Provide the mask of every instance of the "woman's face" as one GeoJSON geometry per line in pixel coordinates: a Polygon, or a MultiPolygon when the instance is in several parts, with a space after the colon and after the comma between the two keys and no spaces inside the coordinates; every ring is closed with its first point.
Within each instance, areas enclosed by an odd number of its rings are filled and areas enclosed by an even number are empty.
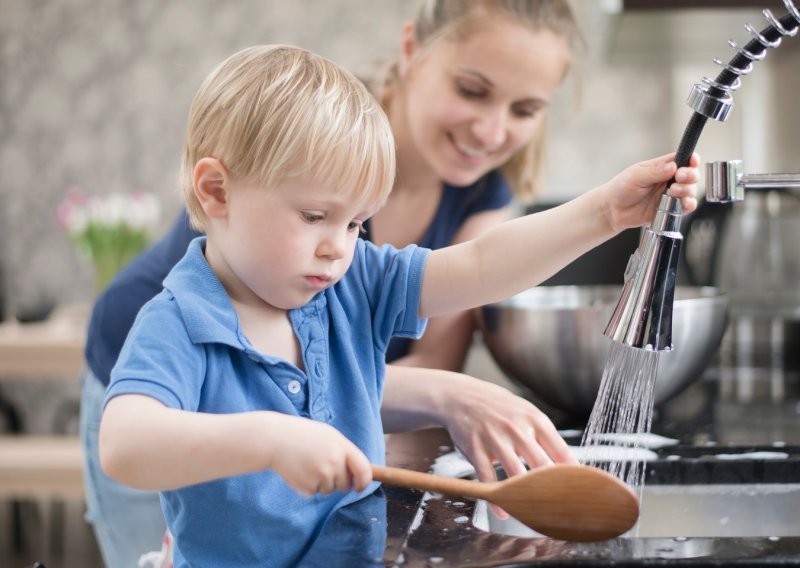
{"type": "Polygon", "coordinates": [[[543,119],[544,111],[565,74],[570,54],[567,40],[548,31],[532,31],[523,25],[506,19],[486,17],[468,36],[457,39],[444,37],[421,49],[414,41],[413,26],[407,26],[398,87],[398,104],[404,105],[405,123],[397,140],[400,157],[413,156],[426,162],[439,178],[453,185],[469,185],[486,173],[502,165],[531,140],[543,119]]]}

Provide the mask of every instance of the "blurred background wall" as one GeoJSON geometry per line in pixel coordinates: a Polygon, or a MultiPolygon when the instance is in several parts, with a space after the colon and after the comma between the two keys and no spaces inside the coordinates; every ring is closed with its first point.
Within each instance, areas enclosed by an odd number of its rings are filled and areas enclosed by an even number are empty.
{"type": "MultiPolygon", "coordinates": [[[[3,289],[10,308],[49,296],[60,302],[89,301],[93,294],[91,273],[56,222],[55,211],[68,186],[76,185],[89,193],[143,189],[159,195],[163,209],[159,233],[169,225],[180,206],[175,182],[188,106],[195,89],[213,66],[238,49],[257,43],[287,42],[310,48],[365,76],[398,48],[402,23],[413,14],[415,3],[409,0],[59,0],[0,0],[0,249],[3,289]]],[[[557,201],[577,195],[635,161],[674,150],[691,111],[683,104],[692,84],[704,74],[717,74],[710,57],[730,58],[727,37],[747,40],[741,27],[748,20],[762,28],[763,20],[757,10],[667,11],[651,15],[608,15],[597,1],[575,0],[574,4],[587,29],[588,50],[552,107],[544,200],[557,201]]],[[[757,111],[746,112],[748,96],[754,110],[777,90],[770,81],[769,59],[796,71],[797,49],[791,59],[771,55],[747,81],[730,124],[710,126],[699,148],[706,159],[739,158],[748,153],[748,141],[766,139],[757,111]]],[[[767,166],[763,144],[750,144],[749,154],[767,166]]],[[[791,137],[799,129],[778,121],[791,137]]]]}
{"type": "Polygon", "coordinates": [[[77,185],[87,194],[142,189],[159,195],[163,209],[160,231],[172,222],[180,204],[175,183],[189,104],[202,79],[217,63],[241,48],[260,43],[294,43],[321,53],[354,70],[368,70],[377,59],[392,52],[400,27],[413,5],[391,0],[311,0],[289,1],[241,0],[103,0],[28,1],[0,0],[0,201],[2,205],[0,232],[6,292],[10,303],[30,303],[47,294],[61,301],[89,300],[93,290],[90,269],[76,257],[75,251],[56,221],[55,211],[68,186],[77,185]]]}

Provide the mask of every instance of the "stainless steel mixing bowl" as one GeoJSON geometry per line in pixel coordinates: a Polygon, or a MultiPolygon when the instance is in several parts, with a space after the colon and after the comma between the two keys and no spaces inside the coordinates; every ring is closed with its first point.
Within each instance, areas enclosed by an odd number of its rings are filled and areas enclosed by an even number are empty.
{"type": "MultiPolygon", "coordinates": [[[[484,306],[478,312],[478,320],[486,344],[494,360],[511,380],[529,390],[535,397],[548,404],[576,416],[589,416],[599,389],[611,342],[603,333],[621,291],[619,286],[538,286],[501,302],[484,306]]],[[[714,287],[678,287],[673,308],[673,350],[660,353],[654,400],[657,405],[676,395],[699,377],[712,360],[718,349],[727,325],[727,296],[714,287]]]]}

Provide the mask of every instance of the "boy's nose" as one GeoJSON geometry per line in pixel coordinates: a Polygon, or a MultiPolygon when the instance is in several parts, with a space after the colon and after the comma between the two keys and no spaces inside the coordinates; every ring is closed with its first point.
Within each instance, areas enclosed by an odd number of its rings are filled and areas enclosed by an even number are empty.
{"type": "Polygon", "coordinates": [[[347,239],[346,238],[346,234],[341,235],[337,233],[329,235],[320,242],[317,251],[318,256],[335,260],[343,258],[347,239]]]}

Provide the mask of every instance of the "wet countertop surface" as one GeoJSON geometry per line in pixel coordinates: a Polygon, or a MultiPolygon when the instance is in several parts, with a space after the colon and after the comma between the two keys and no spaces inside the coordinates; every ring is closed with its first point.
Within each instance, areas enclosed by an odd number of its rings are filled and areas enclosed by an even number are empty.
{"type": "MultiPolygon", "coordinates": [[[[388,528],[384,564],[388,566],[584,566],[800,566],[800,537],[687,537],[663,538],[623,537],[600,543],[569,543],[542,537],[536,538],[510,536],[482,531],[471,523],[476,505],[473,500],[436,496],[425,498],[424,492],[386,487],[388,528]]],[[[728,483],[800,483],[800,376],[795,372],[758,368],[714,368],[680,395],[656,409],[652,433],[677,440],[675,444],[656,450],[658,458],[648,462],[645,485],[728,483]],[[760,459],[764,452],[784,454],[783,459],[760,459]],[[728,459],[736,454],[752,454],[735,459],[728,459]]],[[[389,437],[386,460],[392,465],[428,472],[437,458],[454,450],[444,430],[429,430],[389,437]]],[[[578,445],[580,430],[585,424],[565,416],[552,417],[571,445],[578,445]]],[[[800,509],[790,523],[800,528],[800,509]]],[[[746,516],[749,511],[735,511],[746,516]]]]}

